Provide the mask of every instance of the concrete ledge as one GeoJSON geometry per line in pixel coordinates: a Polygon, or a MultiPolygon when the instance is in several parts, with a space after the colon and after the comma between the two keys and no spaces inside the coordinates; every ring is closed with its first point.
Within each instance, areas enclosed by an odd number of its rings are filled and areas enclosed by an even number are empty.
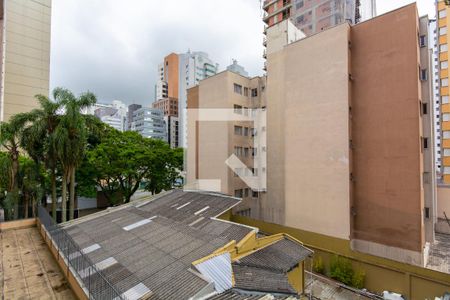
{"type": "Polygon", "coordinates": [[[350,243],[352,250],[373,255],[401,262],[423,267],[425,265],[424,261],[424,257],[422,253],[410,250],[403,249],[384,245],[372,242],[357,239],[353,239],[350,243]]]}
{"type": "Polygon", "coordinates": [[[17,229],[23,228],[32,227],[36,226],[36,220],[35,218],[31,218],[29,219],[25,219],[12,221],[4,222],[0,223],[0,232],[3,231],[17,229]]]}
{"type": "Polygon", "coordinates": [[[58,250],[54,244],[51,238],[47,233],[45,227],[41,224],[39,220],[35,221],[41,235],[60,268],[71,288],[76,297],[81,300],[87,300],[89,299],[86,294],[83,288],[80,284],[77,279],[72,273],[69,268],[69,267],[66,263],[65,259],[61,256],[59,254],[58,250]]]}

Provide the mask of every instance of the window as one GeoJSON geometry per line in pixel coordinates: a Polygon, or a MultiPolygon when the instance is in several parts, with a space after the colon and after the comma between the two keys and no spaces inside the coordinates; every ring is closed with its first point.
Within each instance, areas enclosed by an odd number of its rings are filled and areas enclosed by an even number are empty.
{"type": "Polygon", "coordinates": [[[296,8],[297,10],[303,7],[304,5],[304,1],[302,0],[298,1],[296,4],[296,8]]]}
{"type": "Polygon", "coordinates": [[[244,136],[248,136],[249,132],[249,128],[248,127],[244,127],[244,136]]]}
{"type": "Polygon", "coordinates": [[[425,207],[424,209],[425,209],[424,213],[425,211],[425,218],[428,219],[430,218],[430,212],[429,207],[425,207]]]}
{"type": "Polygon", "coordinates": [[[259,196],[259,192],[255,191],[252,191],[252,197],[254,198],[258,198],[259,196]]]}
{"type": "Polygon", "coordinates": [[[246,87],[244,87],[244,96],[248,97],[248,90],[250,90],[246,87]]]}
{"type": "Polygon", "coordinates": [[[422,114],[427,114],[428,112],[428,107],[427,103],[423,103],[422,106],[422,114]]]}
{"type": "Polygon", "coordinates": [[[441,36],[446,34],[447,32],[447,27],[445,26],[440,28],[439,29],[439,35],[441,36]]]}
{"type": "Polygon", "coordinates": [[[242,189],[238,189],[234,191],[234,195],[235,197],[242,198],[243,194],[243,190],[242,189]]]}
{"type": "Polygon", "coordinates": [[[439,46],[440,52],[447,52],[448,50],[448,44],[443,44],[439,46]]]}
{"type": "Polygon", "coordinates": [[[257,148],[252,148],[252,155],[253,157],[257,155],[257,148]]]}
{"type": "Polygon", "coordinates": [[[438,13],[439,18],[443,18],[446,17],[446,9],[442,9],[444,10],[440,10],[438,13]]]}
{"type": "Polygon", "coordinates": [[[441,79],[441,87],[447,87],[448,85],[448,78],[445,78],[441,79]]]}
{"type": "Polygon", "coordinates": [[[419,38],[419,46],[421,47],[425,47],[426,45],[426,37],[425,35],[421,35],[419,38]]]}
{"type": "Polygon", "coordinates": [[[249,148],[244,148],[244,157],[248,157],[249,155],[249,148]]]}
{"type": "Polygon", "coordinates": [[[442,121],[450,121],[450,114],[446,113],[445,112],[442,116],[442,121]]]}
{"type": "Polygon", "coordinates": [[[443,69],[448,69],[448,61],[442,61],[440,64],[440,68],[443,69]]]}
{"type": "MultiPolygon", "coordinates": [[[[443,138],[446,139],[450,139],[450,131],[443,131],[443,138]]],[[[446,149],[449,151],[450,151],[450,149],[446,149]]],[[[450,154],[449,155],[450,157],[450,154]]]]}
{"type": "Polygon", "coordinates": [[[237,135],[242,135],[242,127],[240,126],[234,126],[234,134],[237,135]]]}
{"type": "Polygon", "coordinates": [[[427,70],[425,69],[421,69],[420,72],[420,80],[425,81],[427,80],[427,70]]]}
{"type": "Polygon", "coordinates": [[[242,86],[238,84],[234,83],[234,92],[242,95],[242,86]]]}
{"type": "Polygon", "coordinates": [[[425,149],[429,148],[428,147],[428,138],[424,137],[423,139],[422,137],[423,147],[425,149]]]}
{"type": "Polygon", "coordinates": [[[449,97],[447,96],[443,96],[441,97],[441,101],[444,105],[445,104],[449,103],[449,97]]]}
{"type": "Polygon", "coordinates": [[[242,106],[238,105],[234,105],[234,113],[238,114],[242,114],[242,106]]]}
{"type": "Polygon", "coordinates": [[[242,156],[242,147],[235,146],[234,149],[234,154],[237,156],[242,156]]]}
{"type": "Polygon", "coordinates": [[[444,149],[444,156],[446,157],[450,156],[450,149],[444,149]]]}
{"type": "Polygon", "coordinates": [[[251,96],[253,97],[257,97],[258,93],[257,89],[255,88],[256,89],[252,89],[251,92],[251,96]]]}
{"type": "Polygon", "coordinates": [[[244,197],[248,197],[249,195],[249,188],[245,188],[244,191],[244,197]]]}

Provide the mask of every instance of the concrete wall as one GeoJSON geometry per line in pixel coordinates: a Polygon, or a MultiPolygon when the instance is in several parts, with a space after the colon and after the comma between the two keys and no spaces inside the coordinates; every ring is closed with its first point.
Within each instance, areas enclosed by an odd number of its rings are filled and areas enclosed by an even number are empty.
{"type": "Polygon", "coordinates": [[[445,217],[444,212],[450,221],[450,185],[442,185],[437,187],[437,216],[436,231],[442,233],[450,234],[450,225],[445,217]]]}
{"type": "Polygon", "coordinates": [[[420,104],[418,32],[418,19],[415,3],[403,8],[356,25],[352,27],[351,36],[352,75],[354,79],[352,86],[352,121],[354,193],[354,217],[353,238],[399,248],[407,249],[420,253],[424,245],[423,215],[423,152],[421,148],[422,131],[420,113],[420,104]]]}
{"type": "Polygon", "coordinates": [[[268,199],[263,205],[263,219],[268,221],[349,240],[350,233],[349,200],[349,130],[348,109],[349,105],[348,70],[348,44],[349,24],[344,24],[286,46],[284,50],[268,55],[268,73],[267,96],[268,120],[268,199]]]}
{"type": "Polygon", "coordinates": [[[49,95],[49,89],[50,39],[51,21],[51,0],[38,0],[34,1],[22,0],[10,0],[5,1],[4,38],[3,76],[2,81],[4,90],[1,100],[1,104],[0,121],[7,121],[11,116],[20,112],[26,112],[38,107],[38,103],[34,97],[37,94],[49,95]]]}
{"type": "MultiPolygon", "coordinates": [[[[420,87],[421,93],[420,110],[422,118],[422,136],[427,139],[427,148],[423,150],[423,163],[424,173],[423,177],[424,199],[424,207],[428,212],[428,216],[424,215],[425,237],[425,242],[434,243],[434,234],[435,230],[434,225],[437,219],[436,201],[437,203],[435,151],[435,143],[433,115],[433,93],[432,89],[433,75],[433,70],[430,58],[430,50],[426,46],[420,48],[420,70],[426,70],[427,78],[420,81],[421,85],[420,87]]],[[[427,16],[419,18],[419,31],[420,35],[425,35],[427,42],[429,39],[428,35],[429,29],[429,20],[427,16]]]]}

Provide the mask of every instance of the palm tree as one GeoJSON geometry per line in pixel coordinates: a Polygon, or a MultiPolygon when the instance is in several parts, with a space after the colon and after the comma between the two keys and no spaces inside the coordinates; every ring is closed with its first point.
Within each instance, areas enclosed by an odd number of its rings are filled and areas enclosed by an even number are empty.
{"type": "Polygon", "coordinates": [[[69,194],[70,198],[69,207],[69,220],[73,219],[74,215],[75,189],[75,172],[77,167],[83,159],[87,142],[87,132],[85,119],[81,113],[82,110],[91,106],[96,103],[96,99],[95,95],[89,92],[83,94],[77,98],[69,90],[61,88],[56,88],[53,93],[58,102],[62,104],[65,110],[65,114],[61,116],[61,119],[55,131],[55,149],[62,166],[63,171],[62,182],[62,222],[66,221],[67,184],[70,180],[70,187],[69,194]]]}
{"type": "Polygon", "coordinates": [[[35,161],[37,170],[39,168],[41,160],[45,163],[46,168],[50,170],[52,208],[52,216],[55,221],[56,219],[57,193],[56,192],[56,169],[58,160],[55,148],[55,138],[54,134],[60,118],[58,112],[60,111],[62,104],[55,101],[51,101],[48,97],[41,95],[35,95],[41,107],[33,110],[27,114],[27,118],[31,125],[24,130],[21,139],[21,147],[26,150],[30,157],[35,161]]]}
{"type": "Polygon", "coordinates": [[[19,192],[18,183],[19,162],[20,146],[20,137],[27,122],[27,118],[25,114],[22,113],[12,116],[9,122],[4,122],[0,123],[0,145],[8,152],[8,164],[9,180],[7,188],[7,199],[14,204],[14,218],[18,217],[19,192]]]}

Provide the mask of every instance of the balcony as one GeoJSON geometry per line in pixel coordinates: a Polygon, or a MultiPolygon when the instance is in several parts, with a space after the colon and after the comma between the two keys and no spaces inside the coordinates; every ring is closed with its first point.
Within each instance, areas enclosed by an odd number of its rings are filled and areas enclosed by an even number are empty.
{"type": "Polygon", "coordinates": [[[267,30],[268,26],[264,26],[263,34],[266,35],[267,34],[267,30]]]}
{"type": "Polygon", "coordinates": [[[263,54],[263,58],[266,59],[267,59],[267,54],[266,49],[264,49],[263,54]]]}
{"type": "Polygon", "coordinates": [[[267,45],[267,40],[264,36],[263,41],[263,46],[266,47],[267,45]]]}
{"type": "Polygon", "coordinates": [[[263,70],[266,71],[267,71],[267,62],[264,62],[263,70]]]}

